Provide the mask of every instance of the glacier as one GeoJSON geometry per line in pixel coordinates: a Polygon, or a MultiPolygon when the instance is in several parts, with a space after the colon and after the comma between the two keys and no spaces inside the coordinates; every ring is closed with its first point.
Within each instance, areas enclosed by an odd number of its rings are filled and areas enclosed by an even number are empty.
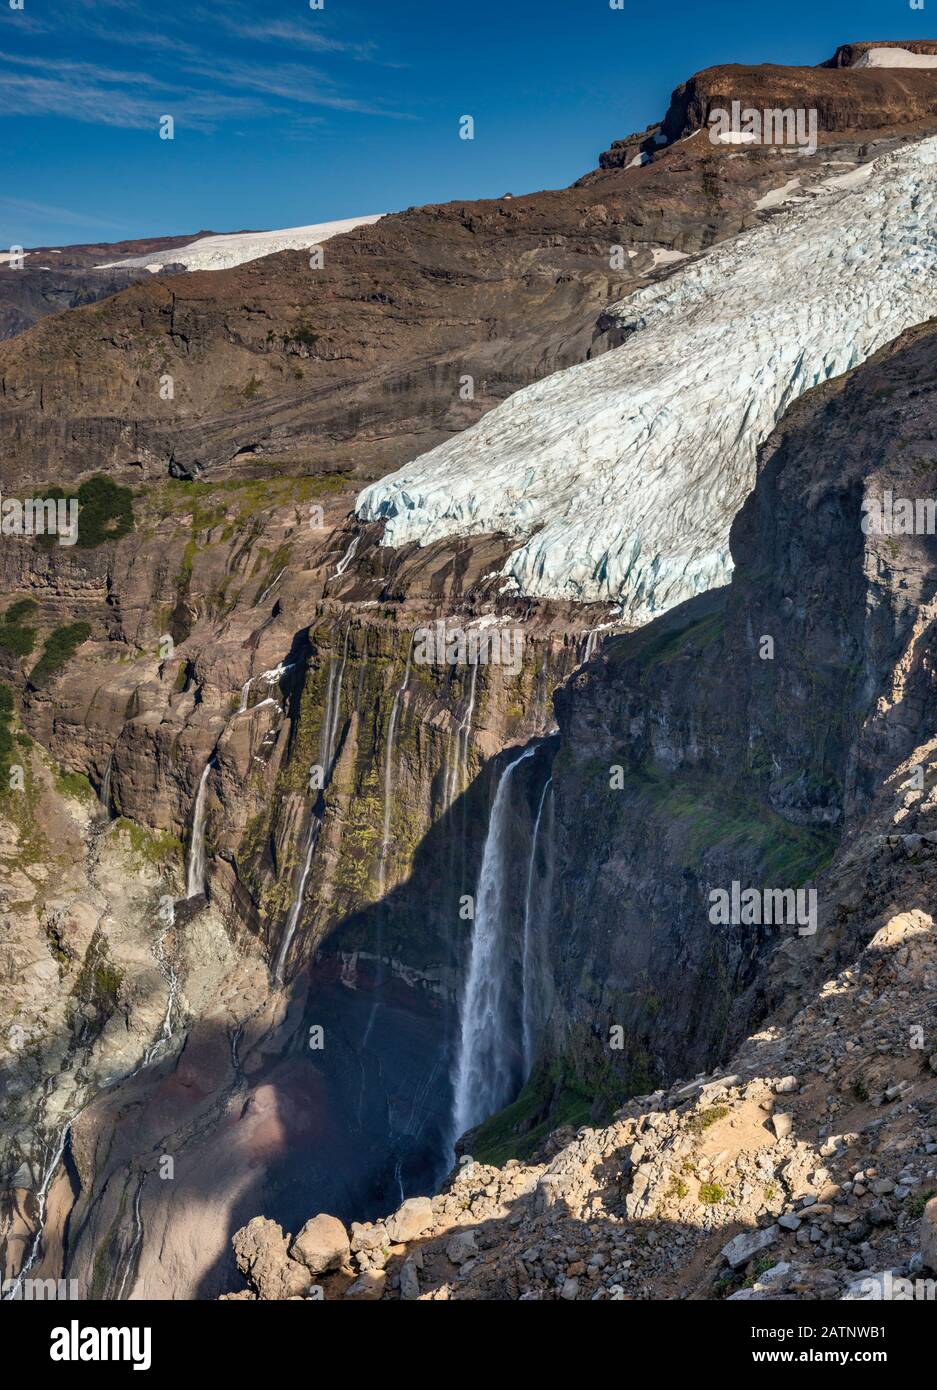
{"type": "Polygon", "coordinates": [[[612,603],[623,620],[637,624],[730,577],[729,528],[755,479],[756,452],[793,400],[815,385],[855,367],[907,328],[937,314],[937,231],[935,227],[936,136],[880,157],[860,173],[825,181],[795,206],[773,210],[770,221],[737,235],[610,307],[609,316],[628,334],[622,345],[586,363],[565,369],[513,394],[470,428],[365,488],[355,503],[360,521],[384,521],[382,544],[394,547],[486,533],[504,533],[520,542],[504,564],[505,591],[554,599],[612,603]]]}

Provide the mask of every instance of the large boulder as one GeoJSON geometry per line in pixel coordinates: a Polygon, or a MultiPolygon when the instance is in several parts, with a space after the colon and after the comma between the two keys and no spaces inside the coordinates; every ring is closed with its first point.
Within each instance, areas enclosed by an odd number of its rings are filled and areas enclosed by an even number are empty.
{"type": "Polygon", "coordinates": [[[232,1241],[238,1268],[261,1299],[268,1300],[282,1300],[304,1294],[311,1282],[308,1269],[289,1258],[288,1249],[289,1236],[284,1235],[278,1223],[263,1217],[256,1217],[236,1233],[232,1241]]]}
{"type": "Polygon", "coordinates": [[[724,1246],[721,1253],[734,1270],[744,1265],[751,1259],[776,1241],[779,1234],[779,1226],[773,1225],[768,1228],[740,1233],[724,1246]]]}
{"type": "Polygon", "coordinates": [[[396,1213],[385,1222],[387,1233],[393,1243],[405,1243],[422,1235],[434,1224],[434,1214],[431,1200],[426,1197],[417,1197],[405,1200],[396,1213]]]}
{"type": "Polygon", "coordinates": [[[293,1241],[289,1251],[292,1258],[306,1267],[312,1274],[317,1275],[340,1268],[350,1257],[350,1242],[343,1223],[331,1215],[321,1213],[307,1221],[293,1241]]]}
{"type": "Polygon", "coordinates": [[[446,1255],[451,1262],[457,1265],[462,1265],[479,1253],[476,1243],[476,1233],[473,1229],[458,1232],[451,1237],[446,1246],[446,1255]]]}

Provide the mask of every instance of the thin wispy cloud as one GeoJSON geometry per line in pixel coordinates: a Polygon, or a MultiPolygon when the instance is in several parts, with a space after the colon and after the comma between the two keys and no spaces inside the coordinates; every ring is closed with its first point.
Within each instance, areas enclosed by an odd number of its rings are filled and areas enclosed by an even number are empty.
{"type": "Polygon", "coordinates": [[[0,195],[0,214],[15,217],[27,217],[39,225],[45,222],[49,224],[62,223],[72,226],[88,228],[105,228],[116,231],[128,231],[126,224],[107,221],[96,214],[90,215],[53,205],[24,199],[13,198],[0,195]]]}
{"type": "Polygon", "coordinates": [[[310,109],[380,118],[413,119],[374,96],[372,83],[365,94],[331,71],[333,65],[381,62],[375,42],[352,42],[329,33],[318,11],[307,22],[264,17],[234,2],[221,12],[197,5],[160,11],[160,28],[153,28],[153,6],[140,0],[74,0],[68,10],[45,28],[61,44],[74,32],[82,58],[50,55],[34,29],[8,24],[0,29],[0,99],[9,115],[46,115],[114,127],[150,129],[162,114],[172,114],[178,125],[207,133],[225,122],[275,121],[295,135],[310,109]],[[139,56],[133,68],[105,60],[119,50],[139,56]],[[304,53],[318,56],[316,65],[301,60],[304,53]],[[20,47],[11,42],[15,36],[25,41],[20,47]]]}
{"type": "Polygon", "coordinates": [[[360,60],[379,61],[377,45],[372,41],[364,44],[347,42],[336,39],[310,26],[304,26],[287,20],[257,21],[238,19],[225,15],[219,18],[219,22],[226,30],[239,38],[256,42],[274,44],[280,43],[324,53],[346,54],[360,60]]]}

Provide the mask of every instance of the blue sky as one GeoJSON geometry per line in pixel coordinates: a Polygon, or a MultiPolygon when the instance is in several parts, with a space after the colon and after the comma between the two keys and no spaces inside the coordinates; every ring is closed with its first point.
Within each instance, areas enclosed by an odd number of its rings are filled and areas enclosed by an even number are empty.
{"type": "Polygon", "coordinates": [[[624,10],[612,10],[607,0],[327,0],[314,12],[306,0],[25,0],[22,12],[0,0],[0,246],[68,243],[241,228],[290,226],[464,197],[493,196],[567,184],[594,165],[598,151],[661,116],[672,88],[696,70],[720,62],[817,63],[843,41],[937,36],[937,0],[919,12],[905,0],[791,0],[756,6],[750,0],[625,2],[624,10]],[[475,141],[458,139],[458,119],[467,113],[476,119],[475,141]],[[175,117],[175,140],[159,140],[158,121],[166,113],[175,117]]]}

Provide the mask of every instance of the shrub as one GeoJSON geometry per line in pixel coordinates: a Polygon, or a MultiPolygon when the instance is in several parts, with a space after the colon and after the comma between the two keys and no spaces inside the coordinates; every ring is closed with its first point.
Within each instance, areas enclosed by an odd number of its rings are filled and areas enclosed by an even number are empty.
{"type": "Polygon", "coordinates": [[[688,1129],[696,1135],[700,1135],[711,1126],[729,1114],[729,1107],[720,1105],[702,1111],[692,1117],[688,1122],[688,1129]]]}
{"type": "Polygon", "coordinates": [[[725,1192],[718,1184],[712,1183],[701,1184],[698,1196],[699,1201],[704,1204],[716,1204],[722,1201],[725,1196],[725,1192]]]}

